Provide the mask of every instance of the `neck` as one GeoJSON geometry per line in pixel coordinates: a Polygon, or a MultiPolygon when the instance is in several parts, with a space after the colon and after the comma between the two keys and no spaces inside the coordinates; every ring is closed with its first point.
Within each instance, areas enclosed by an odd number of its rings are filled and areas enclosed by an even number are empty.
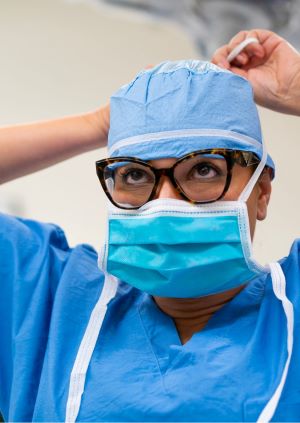
{"type": "Polygon", "coordinates": [[[232,289],[225,292],[204,297],[194,298],[174,298],[154,297],[154,300],[160,309],[169,316],[173,318],[175,324],[182,343],[183,345],[192,337],[194,333],[198,332],[204,328],[209,320],[213,315],[217,311],[236,296],[244,287],[244,285],[237,288],[232,289]]]}

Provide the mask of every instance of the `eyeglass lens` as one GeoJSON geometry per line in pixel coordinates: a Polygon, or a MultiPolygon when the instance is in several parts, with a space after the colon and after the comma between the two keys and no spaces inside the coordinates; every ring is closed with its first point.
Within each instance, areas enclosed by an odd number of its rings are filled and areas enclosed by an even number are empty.
{"type": "MultiPolygon", "coordinates": [[[[179,188],[188,199],[197,202],[210,202],[219,198],[222,194],[226,185],[227,175],[227,160],[221,155],[206,153],[204,154],[197,154],[181,161],[177,162],[173,171],[174,178],[179,188]]],[[[151,168],[133,161],[126,161],[109,164],[104,168],[104,178],[106,186],[114,202],[122,207],[129,208],[139,207],[147,202],[155,186],[156,180],[155,173],[151,168]]]]}

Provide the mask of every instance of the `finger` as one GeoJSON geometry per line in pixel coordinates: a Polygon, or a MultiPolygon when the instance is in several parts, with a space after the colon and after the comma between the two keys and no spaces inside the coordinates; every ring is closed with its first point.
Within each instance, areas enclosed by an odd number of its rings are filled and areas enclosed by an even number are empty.
{"type": "Polygon", "coordinates": [[[212,58],[211,57],[211,62],[223,68],[224,68],[228,69],[230,66],[229,62],[227,61],[227,57],[230,52],[229,47],[227,44],[217,49],[214,54],[212,58]]]}
{"type": "Polygon", "coordinates": [[[225,69],[229,69],[233,66],[244,66],[249,63],[250,59],[255,55],[260,58],[265,54],[261,52],[260,48],[258,49],[251,49],[253,50],[248,52],[242,51],[239,53],[237,52],[241,50],[239,47],[234,53],[234,49],[231,53],[229,45],[225,45],[218,49],[216,51],[211,61],[215,64],[225,69]],[[238,53],[237,56],[235,57],[236,53],[238,53]]]}
{"type": "Polygon", "coordinates": [[[242,52],[238,54],[234,60],[232,60],[232,63],[233,65],[242,66],[246,65],[249,61],[249,56],[244,52],[242,52]]]}
{"type": "MultiPolygon", "coordinates": [[[[263,58],[265,55],[265,50],[263,46],[258,42],[250,42],[246,44],[245,44],[242,49],[241,51],[250,58],[254,56],[261,58],[263,58]]],[[[245,43],[247,40],[256,39],[251,37],[250,37],[245,39],[245,43]]],[[[238,47],[237,45],[236,49],[238,47]]]]}
{"type": "Polygon", "coordinates": [[[241,31],[234,36],[228,43],[231,49],[233,48],[242,42],[247,38],[255,38],[260,42],[258,43],[263,44],[267,38],[274,34],[273,32],[267,30],[255,29],[251,29],[253,30],[245,31],[241,31]]]}
{"type": "Polygon", "coordinates": [[[251,31],[241,31],[232,38],[229,43],[216,50],[212,58],[212,62],[222,67],[229,68],[232,61],[235,60],[235,63],[241,65],[248,62],[246,58],[246,54],[250,57],[256,54],[259,58],[264,56],[264,51],[263,47],[259,43],[259,39],[257,35],[256,37],[258,31],[253,30],[251,31]],[[242,52],[245,53],[236,60],[237,56],[242,52]]]}
{"type": "Polygon", "coordinates": [[[247,38],[257,38],[260,43],[251,43],[245,46],[243,52],[251,59],[251,63],[261,64],[264,60],[270,56],[274,50],[283,39],[273,32],[268,30],[254,29],[249,31],[241,31],[232,38],[229,43],[217,49],[212,58],[212,62],[226,69],[230,69],[231,65],[242,66],[249,63],[243,58],[246,56],[241,56],[239,59],[235,58],[233,63],[229,64],[227,57],[233,50],[236,47],[247,38]]]}
{"type": "Polygon", "coordinates": [[[250,56],[255,56],[259,58],[269,57],[273,51],[283,39],[273,32],[268,30],[258,29],[253,29],[249,31],[242,31],[237,34],[231,39],[229,43],[229,48],[231,52],[236,46],[247,38],[257,38],[260,44],[254,43],[249,44],[242,50],[250,56]]]}

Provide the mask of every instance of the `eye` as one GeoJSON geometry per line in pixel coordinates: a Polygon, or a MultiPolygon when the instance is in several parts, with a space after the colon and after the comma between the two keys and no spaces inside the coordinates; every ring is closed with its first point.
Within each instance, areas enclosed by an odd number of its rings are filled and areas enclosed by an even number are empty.
{"type": "Polygon", "coordinates": [[[125,168],[127,169],[122,169],[120,172],[121,179],[123,184],[132,185],[140,185],[149,183],[153,183],[153,178],[151,174],[150,174],[145,170],[138,168],[125,168]]]}
{"type": "Polygon", "coordinates": [[[192,168],[189,173],[189,178],[199,180],[206,179],[210,179],[218,177],[221,173],[220,169],[219,169],[211,164],[206,162],[201,162],[203,163],[199,163],[192,168]]]}

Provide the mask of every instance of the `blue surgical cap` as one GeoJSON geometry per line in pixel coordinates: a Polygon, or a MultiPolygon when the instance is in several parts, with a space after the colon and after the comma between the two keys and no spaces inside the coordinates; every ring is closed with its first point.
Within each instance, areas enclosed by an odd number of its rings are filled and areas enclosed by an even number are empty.
{"type": "MultiPolygon", "coordinates": [[[[108,145],[109,155],[114,157],[125,156],[137,157],[144,160],[151,160],[170,157],[178,158],[193,151],[210,148],[221,148],[250,151],[262,158],[262,137],[259,117],[253,97],[252,87],[246,79],[226,70],[220,68],[209,62],[194,60],[172,62],[164,62],[153,68],[140,72],[132,82],[124,86],[111,97],[111,122],[108,145]]],[[[269,155],[266,164],[274,169],[274,164],[269,155]]]]}

